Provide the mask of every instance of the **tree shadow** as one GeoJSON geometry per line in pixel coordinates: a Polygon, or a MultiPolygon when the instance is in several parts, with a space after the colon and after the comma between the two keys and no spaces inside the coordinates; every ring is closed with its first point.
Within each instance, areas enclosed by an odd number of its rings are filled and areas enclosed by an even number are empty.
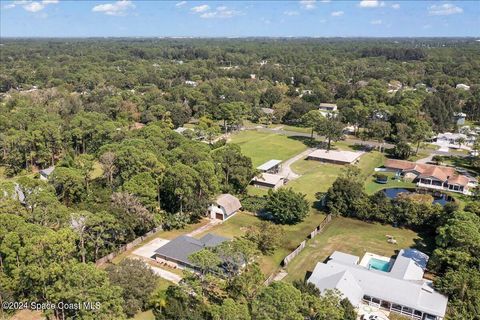
{"type": "Polygon", "coordinates": [[[300,136],[289,136],[286,138],[301,142],[305,145],[311,148],[320,147],[323,142],[312,139],[310,137],[300,136]]]}

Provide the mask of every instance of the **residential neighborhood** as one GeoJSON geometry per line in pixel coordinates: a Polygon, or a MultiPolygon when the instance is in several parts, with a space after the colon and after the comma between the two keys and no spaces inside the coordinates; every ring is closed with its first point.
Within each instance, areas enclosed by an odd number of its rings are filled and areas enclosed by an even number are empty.
{"type": "Polygon", "coordinates": [[[314,1],[258,1],[2,0],[0,4],[0,279],[0,320],[480,320],[480,7],[476,1],[314,1]]]}

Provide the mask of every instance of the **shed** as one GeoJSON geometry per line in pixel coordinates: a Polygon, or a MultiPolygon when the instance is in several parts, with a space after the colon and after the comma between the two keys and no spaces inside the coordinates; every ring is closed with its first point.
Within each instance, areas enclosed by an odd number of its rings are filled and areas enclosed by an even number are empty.
{"type": "Polygon", "coordinates": [[[325,162],[339,164],[350,164],[354,163],[359,159],[363,152],[342,151],[328,150],[323,150],[319,149],[314,151],[308,155],[307,159],[311,160],[315,160],[325,162]]]}
{"type": "Polygon", "coordinates": [[[208,208],[208,214],[212,219],[225,220],[232,216],[241,209],[242,206],[238,198],[230,194],[221,194],[208,208]]]}
{"type": "Polygon", "coordinates": [[[265,173],[277,173],[279,169],[281,161],[281,160],[272,159],[257,167],[258,170],[265,173]]]}
{"type": "Polygon", "coordinates": [[[284,177],[280,175],[267,173],[262,173],[261,176],[253,178],[251,183],[257,187],[260,187],[276,189],[284,185],[285,181],[284,177]]]}

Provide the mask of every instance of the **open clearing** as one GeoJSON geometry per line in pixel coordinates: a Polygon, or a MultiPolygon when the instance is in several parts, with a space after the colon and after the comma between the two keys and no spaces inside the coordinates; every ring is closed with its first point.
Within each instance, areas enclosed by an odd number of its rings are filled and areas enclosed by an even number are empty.
{"type": "Polygon", "coordinates": [[[301,141],[282,135],[269,133],[265,133],[250,130],[244,131],[232,135],[230,142],[237,144],[241,147],[242,153],[252,159],[253,166],[256,167],[265,162],[272,159],[285,160],[290,158],[307,149],[307,146],[301,141]]]}
{"type": "Polygon", "coordinates": [[[332,221],[321,234],[317,235],[314,239],[308,241],[305,249],[290,263],[286,269],[288,273],[286,280],[291,281],[298,279],[304,279],[308,272],[312,272],[317,262],[322,262],[334,251],[340,251],[362,257],[366,251],[381,255],[390,256],[397,254],[398,250],[409,247],[414,247],[424,252],[429,253],[429,244],[431,239],[425,239],[414,231],[408,229],[396,228],[389,225],[383,225],[376,223],[369,223],[353,219],[341,217],[336,217],[332,221]],[[397,240],[397,244],[388,244],[386,235],[391,235],[397,240]]]}
{"type": "MultiPolygon", "coordinates": [[[[297,247],[318,224],[324,219],[325,215],[317,212],[310,214],[304,221],[295,225],[286,225],[282,226],[284,230],[283,242],[279,248],[270,256],[262,256],[259,261],[262,270],[266,277],[268,276],[277,269],[284,257],[297,247]]],[[[241,236],[246,233],[246,228],[261,221],[261,219],[255,216],[245,213],[237,213],[237,214],[221,224],[215,226],[208,230],[204,234],[209,232],[215,234],[231,238],[241,236]]],[[[200,238],[203,234],[199,234],[200,238]]]]}

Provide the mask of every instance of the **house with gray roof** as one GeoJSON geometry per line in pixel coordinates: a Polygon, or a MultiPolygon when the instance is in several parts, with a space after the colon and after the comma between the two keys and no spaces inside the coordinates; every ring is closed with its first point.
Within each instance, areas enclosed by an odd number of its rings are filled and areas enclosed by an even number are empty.
{"type": "Polygon", "coordinates": [[[184,235],[182,235],[168,242],[156,250],[152,258],[158,261],[167,261],[175,264],[181,268],[189,267],[190,268],[195,268],[195,265],[190,261],[189,256],[206,248],[212,248],[221,244],[223,242],[231,239],[227,238],[209,233],[199,239],[184,235]]]}
{"type": "Polygon", "coordinates": [[[412,319],[425,320],[440,320],[444,318],[447,306],[448,298],[434,290],[432,282],[423,278],[424,271],[429,257],[416,249],[402,249],[394,261],[388,271],[377,270],[358,264],[358,257],[343,253],[334,252],[326,263],[318,262],[307,282],[314,284],[322,293],[326,290],[336,289],[356,307],[364,305],[374,306],[387,311],[404,315],[412,319]]]}

